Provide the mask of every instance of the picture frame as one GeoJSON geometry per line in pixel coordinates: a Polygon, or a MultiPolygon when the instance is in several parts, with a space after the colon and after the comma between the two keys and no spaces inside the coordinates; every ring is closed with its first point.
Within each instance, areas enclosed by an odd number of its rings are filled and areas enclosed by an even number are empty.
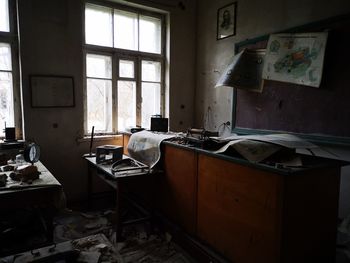
{"type": "Polygon", "coordinates": [[[237,2],[233,2],[218,9],[217,14],[217,40],[221,40],[235,35],[236,33],[236,18],[237,2]]]}
{"type": "Polygon", "coordinates": [[[74,84],[74,80],[72,76],[48,75],[29,75],[29,82],[31,94],[31,108],[56,108],[75,107],[75,99],[74,84]]]}

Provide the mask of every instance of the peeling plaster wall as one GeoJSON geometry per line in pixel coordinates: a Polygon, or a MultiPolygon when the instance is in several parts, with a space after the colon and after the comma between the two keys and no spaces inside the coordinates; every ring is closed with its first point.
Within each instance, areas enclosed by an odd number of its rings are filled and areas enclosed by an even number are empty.
{"type": "MultiPolygon", "coordinates": [[[[234,44],[241,41],[282,30],[350,12],[350,1],[344,0],[325,1],[309,0],[305,1],[285,0],[284,1],[276,0],[261,1],[257,0],[238,0],[236,30],[236,35],[219,41],[216,40],[216,16],[218,8],[222,7],[233,1],[221,0],[216,1],[206,0],[198,1],[197,44],[197,77],[195,109],[195,126],[217,131],[221,124],[232,119],[232,90],[225,88],[214,89],[214,86],[220,75],[230,62],[234,54],[234,44]]],[[[346,200],[350,200],[350,174],[349,167],[342,168],[340,203],[340,218],[350,213],[350,203],[346,200]]],[[[345,149],[332,149],[342,160],[350,160],[350,151],[345,149]]],[[[228,128],[224,131],[220,129],[221,134],[224,132],[229,133],[228,128]]]]}
{"type": "Polygon", "coordinates": [[[247,0],[237,1],[238,5],[237,10],[236,35],[222,40],[216,40],[216,18],[218,8],[227,5],[231,1],[223,0],[215,1],[203,0],[198,2],[198,22],[197,59],[197,73],[195,126],[204,126],[208,129],[217,129],[220,124],[227,121],[231,121],[232,101],[232,90],[225,88],[214,89],[214,86],[220,75],[229,63],[234,55],[234,44],[244,40],[279,31],[296,26],[301,25],[334,16],[350,12],[350,1],[345,0],[327,1],[322,1],[310,0],[306,1],[278,0],[261,1],[255,0],[247,0]]]}
{"type": "MultiPolygon", "coordinates": [[[[82,16],[84,2],[80,0],[19,0],[19,17],[23,104],[24,118],[24,129],[26,140],[35,140],[41,147],[41,160],[62,184],[69,200],[78,200],[86,197],[87,183],[87,165],[80,156],[89,151],[89,141],[81,141],[83,134],[84,111],[83,106],[83,39],[82,16]],[[30,99],[29,74],[45,74],[73,76],[75,85],[75,108],[31,108],[30,99]]],[[[183,1],[186,10],[177,7],[168,5],[158,7],[167,9],[170,13],[171,31],[168,37],[170,41],[170,49],[171,67],[169,68],[171,76],[167,83],[170,88],[170,125],[172,130],[182,130],[192,125],[194,116],[194,108],[193,104],[195,80],[195,29],[196,25],[195,6],[196,0],[183,1]],[[180,110],[181,103],[185,105],[184,109],[180,110]]],[[[113,140],[95,142],[94,146],[106,144],[121,144],[121,137],[113,140]]],[[[149,1],[133,1],[139,3],[149,4],[149,1]]]]}

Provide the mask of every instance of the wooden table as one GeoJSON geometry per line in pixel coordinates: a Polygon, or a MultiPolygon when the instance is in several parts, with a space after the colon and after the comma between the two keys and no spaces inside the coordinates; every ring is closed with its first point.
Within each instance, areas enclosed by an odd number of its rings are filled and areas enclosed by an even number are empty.
{"type": "MultiPolygon", "coordinates": [[[[11,172],[5,172],[8,176],[6,187],[0,187],[0,212],[6,214],[18,211],[20,209],[24,209],[29,207],[34,208],[39,210],[45,222],[46,232],[46,238],[49,243],[53,241],[53,216],[57,210],[65,207],[66,203],[65,198],[61,184],[57,180],[43,164],[40,161],[35,164],[40,172],[39,179],[34,180],[31,184],[23,183],[10,179],[9,174],[11,172]]],[[[13,249],[16,251],[17,247],[13,249]]]]}
{"type": "Polygon", "coordinates": [[[40,173],[39,178],[35,180],[31,183],[21,183],[21,182],[12,180],[9,176],[10,172],[4,172],[8,175],[7,183],[5,187],[0,187],[0,209],[16,209],[34,205],[39,206],[44,206],[48,205],[52,206],[56,208],[60,208],[65,207],[65,200],[62,187],[58,180],[54,177],[48,169],[47,169],[40,161],[34,164],[38,169],[40,173]]]}
{"type": "MultiPolygon", "coordinates": [[[[131,173],[120,175],[113,174],[111,169],[113,164],[96,164],[96,157],[92,157],[82,156],[87,161],[88,167],[88,205],[91,206],[92,196],[92,178],[93,174],[97,175],[100,178],[114,189],[116,193],[116,203],[115,207],[116,217],[116,222],[115,226],[116,236],[117,241],[120,241],[122,230],[122,226],[138,223],[143,221],[150,220],[151,216],[150,215],[140,218],[132,220],[122,222],[121,213],[121,200],[122,186],[122,182],[131,178],[149,176],[150,178],[152,174],[148,171],[135,173],[131,173]],[[93,172],[96,171],[96,173],[93,172]]],[[[124,155],[123,158],[129,158],[124,155]]],[[[134,204],[139,208],[141,207],[134,204]]]]}

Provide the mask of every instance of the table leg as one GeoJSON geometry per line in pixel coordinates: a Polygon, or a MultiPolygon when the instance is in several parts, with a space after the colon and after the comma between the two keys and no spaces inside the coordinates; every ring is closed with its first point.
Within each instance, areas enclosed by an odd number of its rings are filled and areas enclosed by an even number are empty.
{"type": "Polygon", "coordinates": [[[116,208],[115,206],[116,214],[116,225],[115,223],[116,230],[115,228],[116,236],[116,241],[119,242],[122,240],[121,233],[122,235],[122,220],[121,201],[121,185],[118,179],[116,182],[116,208]]]}
{"type": "Polygon", "coordinates": [[[88,170],[87,191],[87,202],[88,208],[91,208],[92,204],[92,168],[90,164],[88,164],[88,170]]]}
{"type": "Polygon", "coordinates": [[[43,211],[43,214],[46,226],[46,234],[47,240],[49,243],[53,243],[54,239],[54,226],[53,222],[54,218],[54,211],[52,208],[48,208],[43,211]]]}

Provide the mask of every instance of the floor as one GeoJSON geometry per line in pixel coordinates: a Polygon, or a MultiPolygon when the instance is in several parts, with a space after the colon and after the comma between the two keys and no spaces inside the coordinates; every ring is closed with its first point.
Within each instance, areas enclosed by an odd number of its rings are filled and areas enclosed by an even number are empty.
{"type": "MultiPolygon", "coordinates": [[[[121,256],[124,262],[135,262],[150,263],[157,262],[190,263],[197,262],[172,241],[172,237],[169,233],[163,232],[156,228],[150,232],[149,225],[143,224],[129,227],[124,230],[123,235],[126,239],[122,242],[116,243],[114,234],[111,228],[111,223],[114,219],[114,212],[111,210],[107,210],[86,213],[69,211],[56,218],[55,237],[55,242],[60,242],[73,239],[80,238],[87,235],[99,233],[104,233],[112,243],[117,245],[117,249],[121,256]]],[[[337,246],[336,263],[350,263],[350,215],[339,224],[337,246]]]]}
{"type": "MultiPolygon", "coordinates": [[[[56,217],[54,221],[54,239],[55,243],[62,243],[66,241],[73,240],[102,233],[116,249],[118,254],[118,262],[129,263],[129,262],[150,263],[160,262],[171,263],[193,263],[198,261],[194,259],[179,246],[174,243],[170,234],[156,227],[152,227],[147,223],[131,226],[124,228],[123,233],[124,238],[122,242],[116,242],[115,238],[115,234],[112,229],[112,223],[115,219],[115,214],[113,210],[109,209],[85,212],[66,210],[56,217]]],[[[2,252],[6,254],[6,248],[13,246],[30,248],[29,244],[38,244],[46,239],[43,234],[43,230],[39,221],[35,219],[35,210],[33,216],[33,211],[19,211],[14,217],[8,218],[0,213],[0,228],[1,232],[0,245],[0,257],[2,252]],[[16,223],[21,221],[27,222],[27,224],[16,228],[11,227],[10,222],[16,223]],[[31,237],[27,240],[22,239],[24,233],[31,237]],[[14,240],[6,239],[11,235],[14,240]]],[[[340,223],[338,229],[338,233],[336,263],[350,263],[350,215],[340,223]]]]}
{"type": "Polygon", "coordinates": [[[121,242],[116,242],[115,238],[115,234],[112,230],[111,225],[115,215],[112,210],[102,210],[104,211],[86,212],[78,212],[68,211],[55,218],[55,227],[54,238],[57,243],[92,235],[99,233],[103,233],[109,240],[112,244],[116,245],[117,250],[121,257],[123,263],[133,262],[148,263],[162,262],[169,263],[194,263],[196,261],[177,245],[173,242],[170,234],[162,231],[154,227],[150,230],[150,225],[146,223],[130,226],[123,229],[122,235],[125,239],[121,242]]]}

